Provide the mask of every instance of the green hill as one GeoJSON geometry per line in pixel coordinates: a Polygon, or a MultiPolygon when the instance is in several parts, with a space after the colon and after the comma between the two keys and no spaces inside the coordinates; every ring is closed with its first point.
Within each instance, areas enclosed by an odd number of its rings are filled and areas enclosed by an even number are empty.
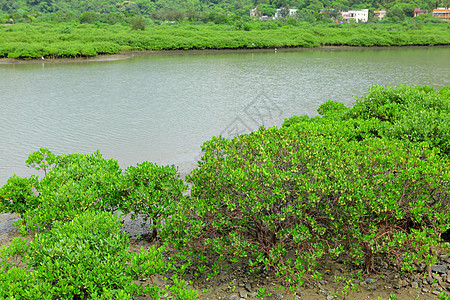
{"type": "Polygon", "coordinates": [[[367,8],[371,10],[382,9],[392,10],[396,15],[413,16],[414,7],[426,8],[430,10],[438,6],[449,7],[450,0],[416,0],[412,1],[394,0],[306,0],[190,0],[186,1],[176,0],[143,0],[127,1],[105,0],[83,0],[79,1],[69,0],[0,0],[0,11],[4,14],[28,14],[32,12],[39,14],[46,13],[54,13],[74,15],[78,16],[86,11],[102,14],[130,14],[143,15],[152,19],[171,20],[187,19],[191,21],[210,18],[211,13],[225,16],[248,17],[250,9],[257,7],[262,10],[265,14],[272,15],[277,8],[288,7],[299,9],[298,15],[303,16],[307,14],[315,13],[324,8],[339,10],[358,9],[367,8]]]}

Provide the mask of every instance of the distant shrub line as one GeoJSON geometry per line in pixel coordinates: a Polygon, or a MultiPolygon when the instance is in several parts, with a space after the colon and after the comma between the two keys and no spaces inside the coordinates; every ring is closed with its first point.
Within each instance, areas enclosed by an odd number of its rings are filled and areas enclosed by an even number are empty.
{"type": "Polygon", "coordinates": [[[174,166],[160,166],[147,162],[121,170],[116,161],[103,159],[99,151],[91,155],[73,154],[54,155],[45,147],[29,155],[26,165],[44,171],[44,176],[24,178],[13,176],[0,190],[0,211],[20,213],[22,217],[17,225],[23,234],[36,231],[35,240],[29,244],[20,238],[0,251],[0,297],[16,294],[27,298],[26,291],[34,289],[41,291],[40,298],[66,295],[95,298],[101,292],[113,299],[128,299],[135,295],[146,294],[156,298],[167,290],[181,299],[193,299],[198,295],[187,288],[182,276],[188,272],[199,278],[209,279],[218,275],[226,263],[246,262],[252,276],[258,277],[263,270],[272,270],[283,284],[292,288],[300,287],[306,278],[322,278],[316,266],[321,258],[350,260],[367,273],[375,271],[374,258],[382,257],[403,272],[415,272],[421,264],[434,265],[439,250],[450,246],[439,237],[450,228],[450,87],[435,91],[429,87],[394,87],[374,86],[350,108],[331,100],[320,106],[319,117],[297,116],[287,119],[281,127],[261,128],[257,131],[230,139],[214,137],[202,146],[203,156],[186,180],[192,184],[191,196],[184,196],[187,187],[174,166]],[[133,216],[144,215],[150,222],[151,238],[160,240],[161,248],[153,247],[134,255],[129,253],[127,237],[119,232],[120,224],[111,212],[120,210],[133,216]],[[144,286],[132,284],[133,278],[152,275],[173,275],[171,285],[162,290],[151,284],[144,286]],[[27,257],[28,272],[11,263],[9,257],[27,257]],[[100,270],[90,267],[90,261],[97,262],[101,257],[108,257],[108,264],[99,263],[100,270]],[[99,272],[105,275],[98,281],[99,272]]]}
{"type": "Polygon", "coordinates": [[[274,29],[239,30],[230,26],[185,25],[179,26],[150,26],[145,30],[131,30],[130,26],[99,24],[57,24],[37,23],[35,24],[18,24],[0,27],[0,57],[5,57],[27,59],[38,58],[87,57],[102,54],[113,54],[128,50],[177,50],[200,49],[257,49],[279,47],[355,46],[423,46],[446,45],[450,44],[450,40],[446,28],[447,24],[429,24],[418,29],[402,28],[381,26],[371,28],[359,27],[338,27],[322,26],[301,28],[290,26],[274,29]]]}

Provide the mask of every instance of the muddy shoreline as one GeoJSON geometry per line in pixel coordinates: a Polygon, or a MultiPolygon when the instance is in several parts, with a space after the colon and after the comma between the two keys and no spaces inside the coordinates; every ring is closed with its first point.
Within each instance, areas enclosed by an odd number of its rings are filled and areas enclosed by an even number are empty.
{"type": "MultiPolygon", "coordinates": [[[[225,300],[242,299],[262,299],[256,295],[259,289],[263,289],[270,294],[263,298],[267,300],[292,299],[299,300],[364,299],[397,299],[401,300],[418,299],[436,299],[440,292],[447,292],[450,288],[450,281],[447,276],[433,272],[432,280],[438,282],[431,284],[430,278],[426,278],[423,274],[417,273],[413,276],[399,273],[387,265],[385,261],[375,260],[377,273],[363,276],[359,275],[359,268],[351,264],[347,264],[340,260],[322,260],[319,265],[319,271],[324,274],[322,279],[317,282],[307,279],[300,288],[293,290],[281,287],[279,279],[270,272],[265,272],[256,278],[249,276],[248,266],[243,262],[231,264],[213,279],[208,281],[203,275],[196,279],[188,271],[186,278],[193,281],[187,287],[198,291],[198,299],[203,300],[221,299],[225,300]],[[352,289],[345,290],[342,283],[335,281],[335,276],[343,276],[355,283],[352,289]]],[[[149,232],[142,228],[143,220],[139,218],[135,221],[125,215],[122,230],[130,236],[130,251],[137,252],[141,251],[141,247],[146,248],[155,243],[147,241],[144,235],[149,232]]],[[[15,214],[0,214],[0,248],[8,245],[15,238],[22,237],[12,224],[20,218],[15,214]]],[[[153,283],[161,288],[172,283],[159,274],[151,278],[143,278],[140,283],[147,284],[153,283]]],[[[441,255],[439,266],[447,265],[448,255],[441,255]]],[[[133,299],[146,300],[152,300],[150,296],[138,296],[133,299]]],[[[34,234],[30,233],[26,238],[30,242],[33,238],[34,234]]]]}

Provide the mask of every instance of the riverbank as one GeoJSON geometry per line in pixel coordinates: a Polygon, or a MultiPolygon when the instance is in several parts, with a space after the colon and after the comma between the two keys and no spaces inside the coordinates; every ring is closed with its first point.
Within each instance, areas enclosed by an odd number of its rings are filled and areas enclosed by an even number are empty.
{"type": "Polygon", "coordinates": [[[0,58],[0,65],[19,64],[36,64],[49,63],[53,64],[66,63],[78,63],[101,62],[127,60],[135,57],[148,56],[162,56],[185,55],[203,55],[216,54],[239,53],[274,53],[293,52],[316,51],[328,51],[332,52],[339,51],[354,51],[377,50],[400,49],[416,49],[439,48],[450,48],[450,45],[438,45],[434,46],[375,46],[371,47],[339,46],[323,46],[311,48],[293,47],[282,47],[258,49],[199,49],[177,50],[137,50],[125,51],[115,54],[106,54],[89,57],[52,58],[34,58],[30,59],[4,58],[0,58]]]}
{"type": "Polygon", "coordinates": [[[31,23],[0,27],[0,57],[19,59],[45,58],[90,58],[104,54],[115,54],[138,50],[156,51],[191,50],[227,50],[290,48],[313,48],[327,46],[349,46],[353,47],[426,46],[449,45],[448,24],[415,24],[418,26],[392,24],[389,26],[377,24],[363,24],[356,26],[352,24],[338,24],[298,27],[286,26],[274,29],[256,30],[238,30],[232,26],[216,25],[155,25],[147,27],[145,31],[137,30],[131,30],[129,26],[119,24],[113,25],[103,24],[31,23]]]}

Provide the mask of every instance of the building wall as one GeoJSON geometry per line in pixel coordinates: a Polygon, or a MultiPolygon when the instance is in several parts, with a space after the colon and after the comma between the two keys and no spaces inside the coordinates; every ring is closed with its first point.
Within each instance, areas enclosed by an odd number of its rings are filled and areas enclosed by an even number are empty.
{"type": "Polygon", "coordinates": [[[432,14],[433,16],[441,19],[445,21],[450,21],[450,9],[442,8],[437,8],[439,9],[434,9],[432,14]]]}
{"type": "Polygon", "coordinates": [[[374,17],[378,18],[380,20],[384,19],[386,15],[387,11],[385,10],[381,10],[379,11],[374,11],[374,17]]]}
{"type": "Polygon", "coordinates": [[[416,7],[414,11],[414,17],[416,17],[422,15],[428,14],[428,9],[423,9],[416,7]]]}
{"type": "MultiPolygon", "coordinates": [[[[280,19],[282,17],[281,13],[282,9],[277,9],[276,13],[274,17],[274,19],[280,19]]],[[[295,17],[298,9],[289,9],[289,16],[291,17],[295,17]]]]}
{"type": "Polygon", "coordinates": [[[368,20],[368,9],[363,9],[361,10],[350,10],[346,12],[341,12],[343,18],[347,21],[348,21],[351,19],[355,19],[356,22],[367,22],[368,20]]]}

